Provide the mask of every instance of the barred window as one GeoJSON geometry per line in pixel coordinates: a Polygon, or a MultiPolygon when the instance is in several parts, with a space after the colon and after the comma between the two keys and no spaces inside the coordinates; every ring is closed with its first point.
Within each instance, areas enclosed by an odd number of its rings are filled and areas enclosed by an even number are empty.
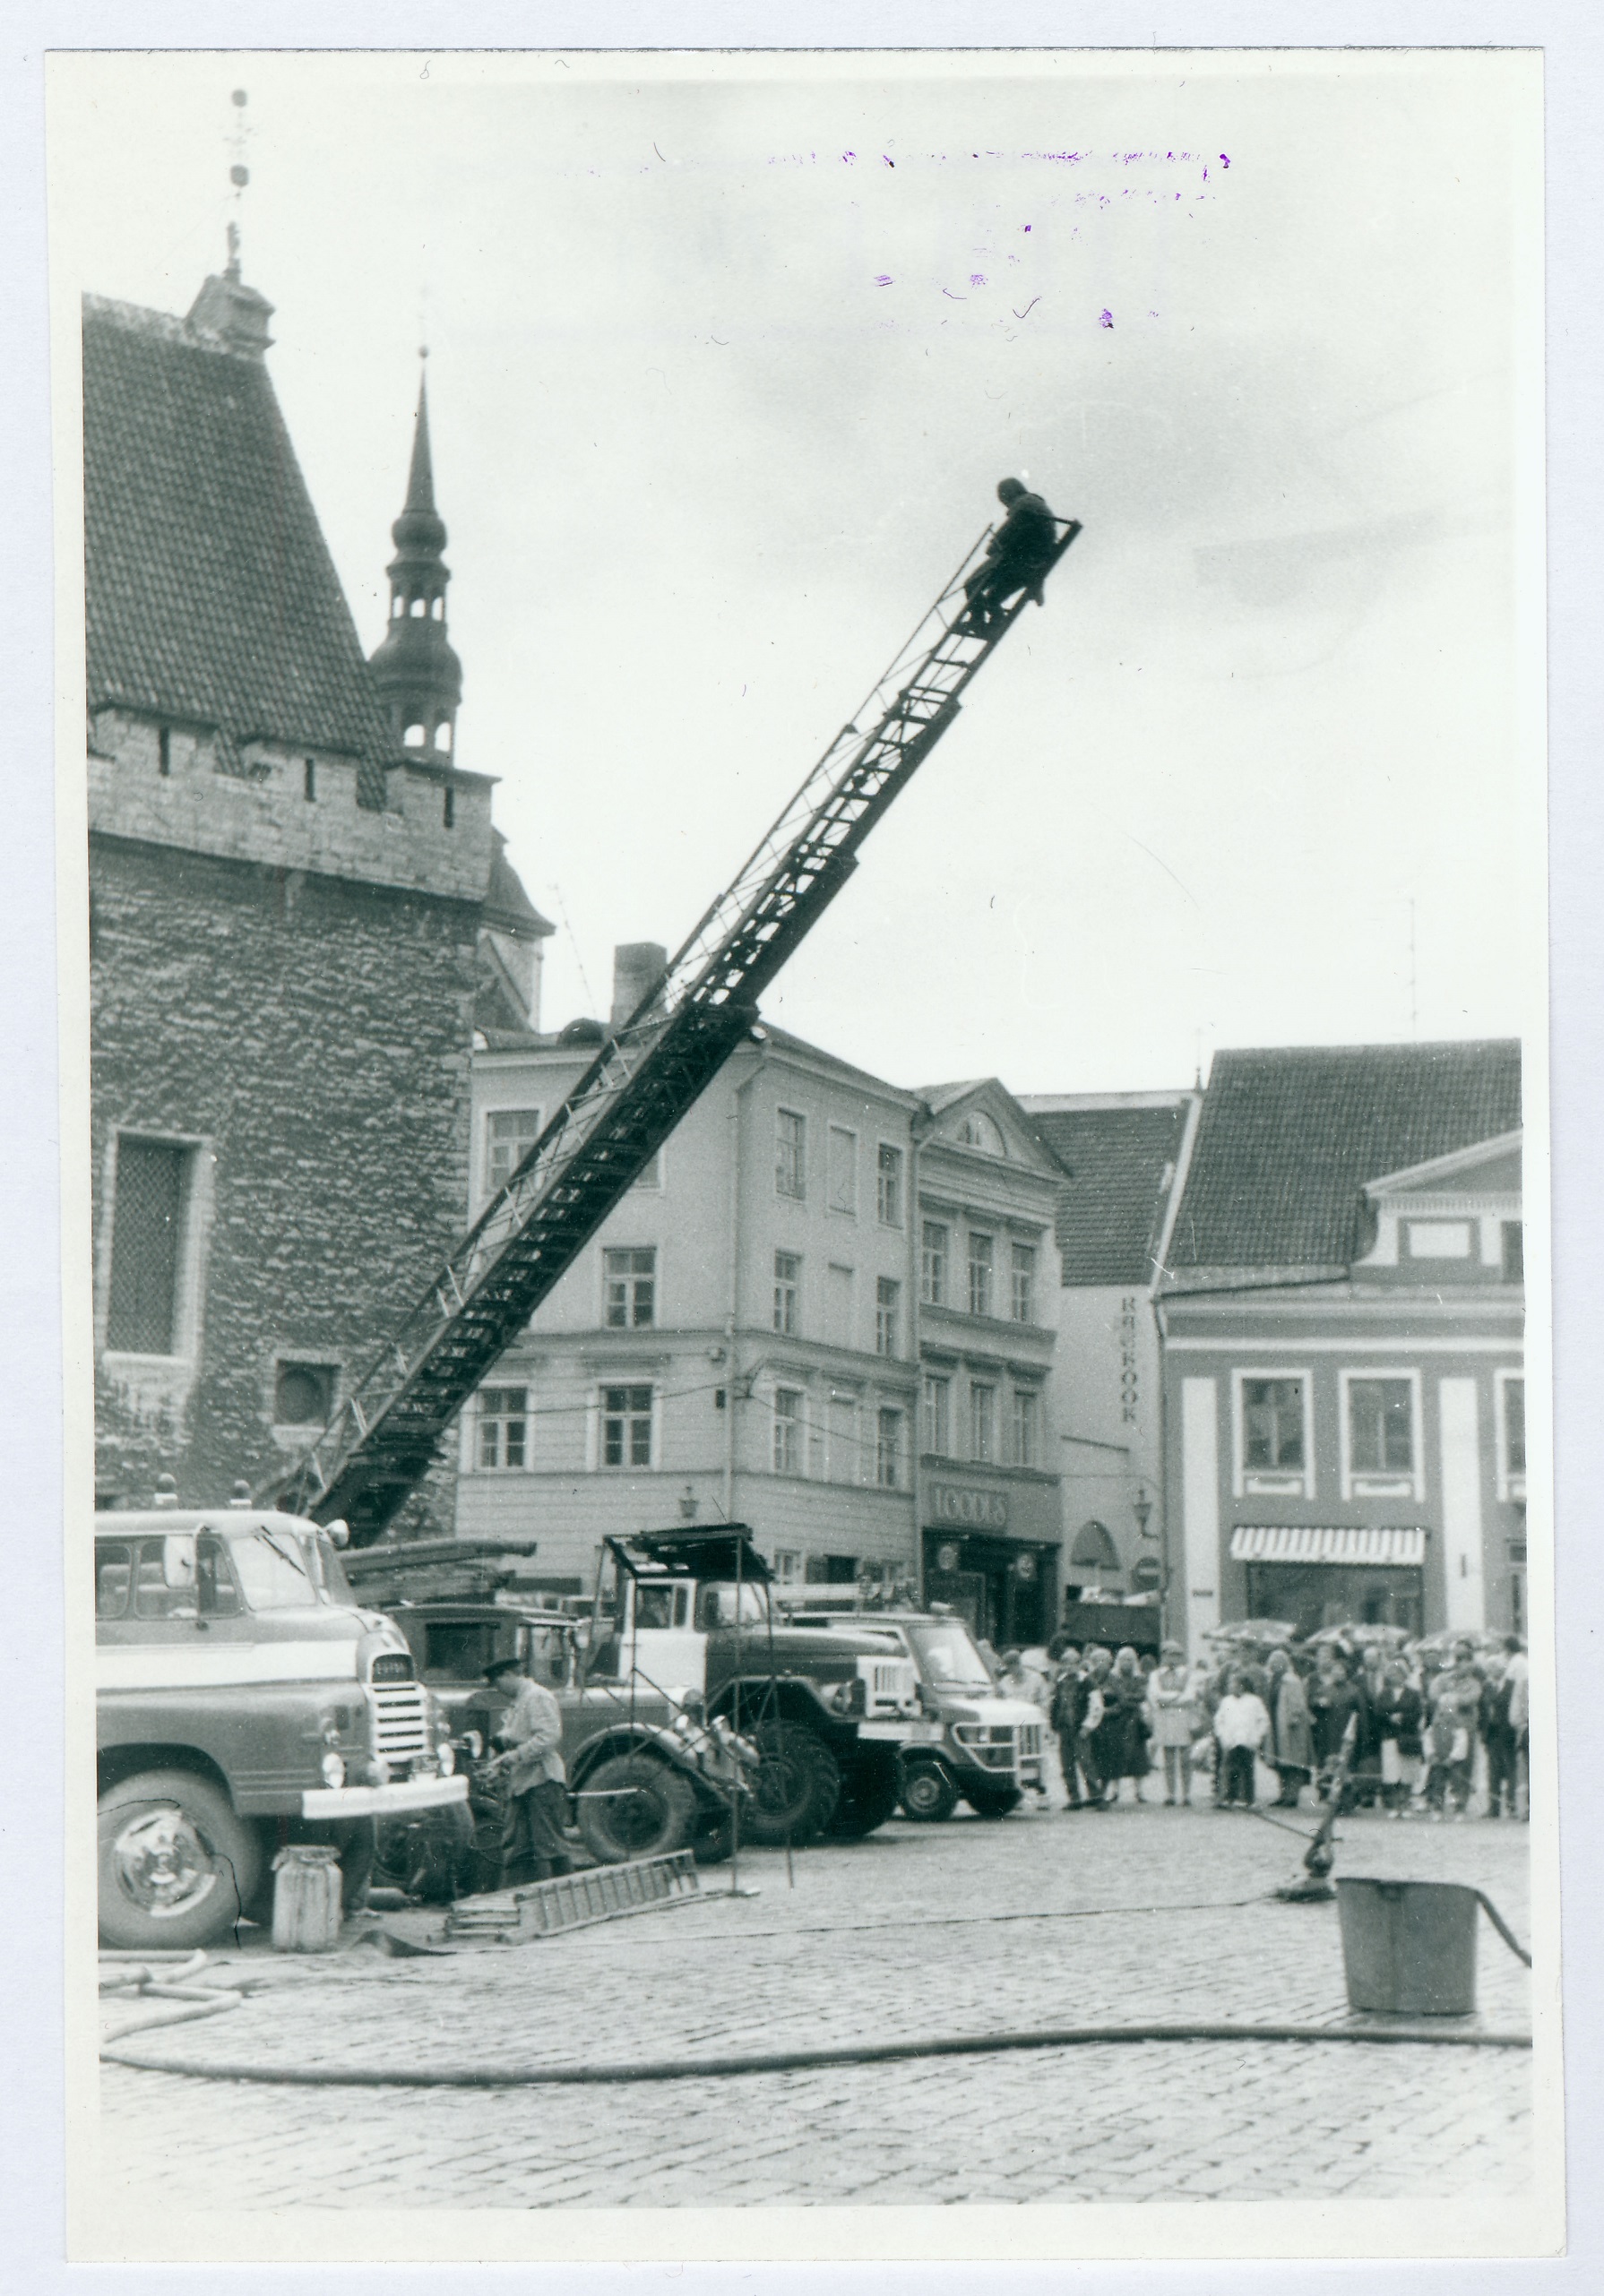
{"type": "Polygon", "coordinates": [[[107,1344],[111,1351],[169,1356],[177,1352],[183,1250],[192,1150],[181,1145],[124,1135],[116,1148],[107,1344]]]}
{"type": "Polygon", "coordinates": [[[604,1388],[602,1423],[602,1461],[607,1467],[650,1468],[652,1464],[653,1389],[649,1384],[604,1388]]]}
{"type": "Polygon", "coordinates": [[[528,1389],[522,1388],[498,1387],[481,1389],[479,1396],[479,1467],[487,1469],[522,1468],[528,1465],[528,1389]]]}
{"type": "Polygon", "coordinates": [[[655,1320],[656,1247],[604,1250],[604,1322],[609,1329],[628,1329],[651,1326],[655,1320]]]}

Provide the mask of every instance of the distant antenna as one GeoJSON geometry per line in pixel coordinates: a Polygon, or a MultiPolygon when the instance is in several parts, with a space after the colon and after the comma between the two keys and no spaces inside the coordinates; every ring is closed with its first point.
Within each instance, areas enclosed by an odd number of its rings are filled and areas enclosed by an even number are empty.
{"type": "Polygon", "coordinates": [[[234,282],[240,279],[240,236],[239,219],[243,204],[243,193],[251,178],[244,157],[246,139],[246,113],[248,94],[242,88],[232,90],[231,102],[234,108],[234,125],[229,140],[233,158],[229,175],[233,189],[233,210],[227,226],[228,261],[226,276],[234,282]]]}

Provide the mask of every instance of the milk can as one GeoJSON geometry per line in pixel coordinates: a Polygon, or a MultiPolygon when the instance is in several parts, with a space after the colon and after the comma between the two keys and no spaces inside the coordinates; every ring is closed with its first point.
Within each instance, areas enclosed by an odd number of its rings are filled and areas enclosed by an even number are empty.
{"type": "Polygon", "coordinates": [[[281,1849],[272,1862],[276,1876],[272,1938],[273,1949],[282,1952],[317,1953],[335,1948],[341,1931],[342,1878],[337,1848],[325,1845],[292,1845],[281,1849]]]}

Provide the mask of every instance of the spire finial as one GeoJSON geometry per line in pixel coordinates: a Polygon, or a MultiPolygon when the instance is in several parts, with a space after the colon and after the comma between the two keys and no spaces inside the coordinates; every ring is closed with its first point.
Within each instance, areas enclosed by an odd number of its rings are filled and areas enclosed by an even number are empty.
{"type": "Polygon", "coordinates": [[[229,175],[233,189],[233,212],[227,227],[228,262],[225,275],[232,283],[240,280],[240,239],[239,219],[242,210],[244,191],[249,183],[249,171],[244,158],[246,136],[245,113],[248,99],[245,89],[233,90],[230,101],[234,109],[234,125],[229,141],[233,157],[229,175]]]}

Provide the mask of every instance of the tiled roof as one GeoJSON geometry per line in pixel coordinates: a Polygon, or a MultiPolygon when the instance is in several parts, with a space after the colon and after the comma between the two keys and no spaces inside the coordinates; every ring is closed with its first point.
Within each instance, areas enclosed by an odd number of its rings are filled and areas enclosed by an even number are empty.
{"type": "Polygon", "coordinates": [[[493,830],[491,863],[485,907],[487,924],[502,925],[530,939],[551,936],[556,928],[534,907],[517,873],[506,856],[506,839],[500,831],[493,830]]]}
{"type": "Polygon", "coordinates": [[[1032,1122],[1067,1170],[1059,1192],[1056,1231],[1065,1286],[1150,1284],[1154,1273],[1151,1255],[1158,1239],[1173,1172],[1179,1157],[1187,1114],[1187,1101],[1178,1095],[1169,1105],[1044,1109],[1026,1100],[1032,1122]]]}
{"type": "MultiPolygon", "coordinates": [[[[293,451],[265,365],[224,348],[214,336],[167,315],[86,297],[83,374],[89,698],[221,730],[236,738],[267,737],[353,754],[376,768],[391,749],[386,724],[372,692],[358,638],[293,451]]],[[[364,792],[371,799],[377,777],[369,771],[364,792]]]]}
{"type": "Polygon", "coordinates": [[[1521,1048],[1517,1039],[1415,1045],[1222,1052],[1215,1056],[1169,1256],[1171,1269],[1345,1267],[1361,1250],[1362,1190],[1367,1181],[1511,1131],[1521,1122],[1521,1048]]]}

